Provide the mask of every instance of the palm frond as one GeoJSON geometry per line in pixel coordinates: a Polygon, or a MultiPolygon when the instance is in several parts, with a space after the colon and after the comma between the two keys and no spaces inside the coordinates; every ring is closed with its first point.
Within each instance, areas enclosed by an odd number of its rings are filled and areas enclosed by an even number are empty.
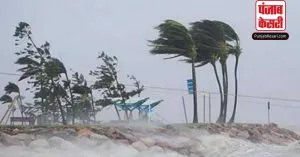
{"type": "Polygon", "coordinates": [[[15,63],[15,64],[24,65],[31,65],[40,66],[39,62],[35,61],[34,59],[30,58],[27,56],[23,57],[18,58],[18,59],[15,63]]]}
{"type": "Polygon", "coordinates": [[[9,103],[13,102],[12,101],[12,97],[8,95],[5,94],[5,96],[4,94],[1,98],[0,96],[0,101],[2,101],[2,104],[9,103]]]}
{"type": "Polygon", "coordinates": [[[62,63],[59,59],[55,58],[51,58],[52,62],[53,60],[59,68],[61,73],[66,73],[66,69],[63,63],[63,61],[62,63]]]}
{"type": "Polygon", "coordinates": [[[9,84],[4,87],[5,92],[8,94],[15,93],[19,93],[20,89],[19,91],[19,88],[15,83],[9,82],[9,84]]]}
{"type": "Polygon", "coordinates": [[[164,58],[164,60],[166,60],[176,58],[181,56],[181,54],[178,54],[180,55],[176,55],[171,57],[164,58]]]}
{"type": "Polygon", "coordinates": [[[18,81],[21,81],[25,79],[35,75],[39,72],[40,72],[40,69],[34,68],[29,68],[31,69],[26,69],[28,70],[24,72],[20,77],[18,81]]]}
{"type": "Polygon", "coordinates": [[[186,27],[179,23],[179,22],[172,20],[165,20],[164,22],[155,28],[159,30],[159,38],[155,40],[149,41],[151,45],[150,46],[154,48],[149,52],[152,54],[174,54],[180,56],[189,56],[194,46],[194,42],[191,35],[186,27]]]}
{"type": "Polygon", "coordinates": [[[47,63],[46,61],[45,68],[46,74],[51,78],[57,77],[58,76],[63,73],[66,73],[66,69],[63,63],[59,60],[55,58],[51,58],[47,63]]]}
{"type": "Polygon", "coordinates": [[[216,23],[221,26],[224,32],[224,35],[227,41],[237,41],[238,43],[239,39],[239,38],[237,34],[233,28],[228,24],[224,22],[220,21],[213,21],[216,23]]]}

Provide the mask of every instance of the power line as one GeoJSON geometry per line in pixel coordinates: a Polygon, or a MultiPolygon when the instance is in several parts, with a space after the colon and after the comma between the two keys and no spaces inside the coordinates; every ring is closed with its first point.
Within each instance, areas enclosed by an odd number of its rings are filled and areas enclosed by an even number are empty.
{"type": "MultiPolygon", "coordinates": [[[[286,101],[291,102],[300,102],[300,100],[298,99],[291,99],[283,98],[271,97],[259,96],[243,95],[239,94],[236,96],[241,97],[248,98],[252,98],[268,100],[286,101]]],[[[172,88],[160,87],[154,86],[144,85],[144,87],[148,88],[164,90],[175,91],[188,92],[188,90],[186,89],[172,88]]],[[[211,94],[218,95],[221,93],[217,92],[200,91],[196,91],[201,94],[206,94],[210,93],[211,94]]],[[[0,75],[5,75],[18,76],[22,76],[19,74],[3,72],[0,72],[0,75]]],[[[130,86],[134,86],[136,85],[129,84],[125,84],[123,85],[130,86]]],[[[226,94],[229,96],[235,96],[235,94],[226,94]]],[[[86,82],[95,82],[90,80],[86,82]]]]}
{"type": "Polygon", "coordinates": [[[15,76],[20,76],[22,75],[14,73],[0,72],[0,75],[4,75],[15,76]]]}

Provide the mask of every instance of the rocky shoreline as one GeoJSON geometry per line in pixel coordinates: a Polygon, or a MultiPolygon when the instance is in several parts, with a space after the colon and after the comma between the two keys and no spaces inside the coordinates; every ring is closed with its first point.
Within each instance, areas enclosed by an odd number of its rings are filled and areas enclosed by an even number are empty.
{"type": "Polygon", "coordinates": [[[107,141],[110,140],[116,143],[129,146],[139,151],[151,150],[160,151],[172,151],[184,155],[194,157],[201,156],[201,139],[195,138],[203,135],[207,136],[219,134],[220,135],[243,140],[255,143],[259,143],[281,145],[287,145],[290,143],[300,141],[300,136],[294,132],[277,126],[276,124],[265,125],[259,124],[233,124],[229,125],[213,124],[178,124],[170,125],[152,126],[147,124],[141,125],[118,125],[102,124],[104,125],[92,126],[42,126],[28,127],[6,126],[0,126],[0,145],[9,146],[15,145],[22,146],[28,146],[39,142],[34,142],[40,139],[58,140],[54,138],[60,138],[68,141],[72,141],[76,138],[85,138],[99,142],[107,141]]]}

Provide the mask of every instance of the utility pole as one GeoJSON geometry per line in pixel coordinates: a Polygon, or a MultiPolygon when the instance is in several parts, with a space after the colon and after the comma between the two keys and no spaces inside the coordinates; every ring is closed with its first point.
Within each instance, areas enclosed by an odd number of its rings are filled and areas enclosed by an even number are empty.
{"type": "Polygon", "coordinates": [[[186,123],[188,123],[187,115],[186,111],[185,100],[184,102],[184,97],[182,95],[182,99],[184,111],[185,119],[186,123]]]}
{"type": "Polygon", "coordinates": [[[270,124],[270,102],[268,102],[268,124],[270,124]]]}
{"type": "Polygon", "coordinates": [[[211,123],[211,94],[209,92],[209,123],[211,123]]]}
{"type": "Polygon", "coordinates": [[[204,124],[206,122],[205,117],[206,117],[205,113],[206,107],[205,100],[206,96],[204,92],[203,99],[203,118],[204,124]]]}

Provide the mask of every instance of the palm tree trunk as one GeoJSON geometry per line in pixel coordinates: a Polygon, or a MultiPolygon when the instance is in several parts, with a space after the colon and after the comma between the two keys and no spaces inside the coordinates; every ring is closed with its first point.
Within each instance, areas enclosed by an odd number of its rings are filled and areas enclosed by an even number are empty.
{"type": "MultiPolygon", "coordinates": [[[[116,105],[114,103],[115,107],[119,120],[121,120],[120,114],[118,110],[117,109],[116,105]]],[[[117,73],[116,75],[115,73],[114,78],[116,82],[117,86],[119,86],[119,84],[117,76],[116,77],[117,73]]],[[[122,98],[122,103],[125,103],[125,101],[123,97],[122,98]]]]}
{"type": "MultiPolygon", "coordinates": [[[[121,119],[120,114],[115,103],[114,102],[114,107],[118,117],[119,122],[121,119]]],[[[112,94],[110,90],[109,93],[110,94],[112,94]]]]}
{"type": "MultiPolygon", "coordinates": [[[[37,51],[41,58],[43,58],[43,56],[41,52],[40,53],[39,49],[34,42],[29,34],[27,34],[27,36],[30,41],[37,51]]],[[[41,77],[41,81],[40,79],[41,83],[41,89],[39,90],[43,90],[43,70],[42,68],[41,77]]],[[[41,100],[41,104],[42,108],[43,111],[44,105],[44,99],[42,96],[41,100]]],[[[42,60],[40,64],[43,65],[42,62],[43,64],[42,60]]]]}
{"type": "Polygon", "coordinates": [[[226,62],[225,61],[224,67],[225,81],[225,87],[224,91],[225,89],[224,95],[225,93],[224,106],[224,118],[223,123],[226,123],[227,113],[228,99],[228,75],[226,62]]]}
{"type": "Polygon", "coordinates": [[[96,122],[96,117],[95,106],[94,102],[93,93],[91,89],[90,88],[91,100],[92,108],[94,121],[96,122]]]}
{"type": "Polygon", "coordinates": [[[120,114],[115,103],[114,102],[114,107],[116,111],[118,118],[118,120],[121,120],[120,114]]]}
{"type": "Polygon", "coordinates": [[[22,120],[22,127],[24,123],[24,118],[23,105],[21,96],[20,92],[18,92],[18,96],[20,100],[20,108],[22,120]]]}
{"type": "Polygon", "coordinates": [[[194,59],[192,59],[192,71],[193,87],[193,101],[194,105],[193,108],[194,106],[193,117],[193,123],[198,123],[197,104],[197,91],[196,78],[196,74],[195,70],[194,59]]]}
{"type": "Polygon", "coordinates": [[[235,119],[236,109],[237,105],[237,101],[238,85],[237,71],[238,67],[239,55],[235,55],[236,59],[235,66],[235,73],[234,71],[235,75],[235,94],[234,103],[234,107],[232,115],[228,123],[234,123],[235,119]]]}
{"type": "Polygon", "coordinates": [[[66,71],[65,76],[66,78],[69,83],[68,86],[71,99],[72,114],[72,123],[74,126],[75,122],[75,114],[74,103],[74,99],[70,84],[70,81],[68,77],[67,73],[66,71]]]}
{"type": "MultiPolygon", "coordinates": [[[[43,115],[45,111],[44,100],[43,96],[42,94],[41,103],[41,108],[43,115]]],[[[39,90],[43,91],[43,80],[41,77],[41,89],[39,90]]]]}
{"type": "Polygon", "coordinates": [[[215,63],[211,63],[213,67],[214,71],[217,81],[219,89],[220,97],[220,103],[221,101],[219,117],[218,118],[217,123],[220,123],[223,116],[222,112],[223,113],[224,104],[223,106],[223,93],[221,84],[219,76],[217,70],[215,63]]]}
{"type": "Polygon", "coordinates": [[[57,92],[56,88],[57,88],[54,83],[53,79],[51,79],[52,85],[54,89],[54,93],[57,100],[57,104],[58,103],[62,118],[63,125],[66,125],[67,124],[64,113],[61,102],[57,94],[57,92]]]}
{"type": "Polygon", "coordinates": [[[222,116],[220,122],[223,123],[227,122],[226,121],[226,115],[225,111],[227,100],[226,84],[226,77],[225,70],[226,72],[225,68],[225,64],[227,63],[221,62],[222,73],[223,89],[223,101],[222,116]]]}

